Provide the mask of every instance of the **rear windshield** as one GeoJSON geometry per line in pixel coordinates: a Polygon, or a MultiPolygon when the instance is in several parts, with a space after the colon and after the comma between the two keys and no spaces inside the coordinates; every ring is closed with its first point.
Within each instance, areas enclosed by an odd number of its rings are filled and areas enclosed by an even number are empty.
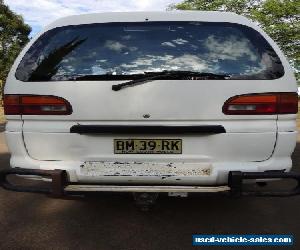
{"type": "Polygon", "coordinates": [[[146,72],[174,71],[188,71],[229,75],[234,79],[275,79],[280,77],[285,73],[279,58],[266,40],[256,31],[246,26],[231,23],[187,22],[132,22],[130,23],[118,23],[90,24],[60,27],[47,32],[38,39],[26,53],[16,71],[16,78],[22,81],[56,81],[79,80],[84,76],[91,76],[91,79],[106,80],[130,79],[135,76],[142,75],[146,72]]]}

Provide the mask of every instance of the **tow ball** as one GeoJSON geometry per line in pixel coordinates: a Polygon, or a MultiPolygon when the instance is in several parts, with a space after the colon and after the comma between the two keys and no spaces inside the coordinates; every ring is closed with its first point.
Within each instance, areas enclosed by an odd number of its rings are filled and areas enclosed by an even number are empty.
{"type": "Polygon", "coordinates": [[[132,194],[136,205],[141,211],[146,212],[150,210],[154,206],[159,195],[159,193],[141,192],[136,192],[132,194]]]}

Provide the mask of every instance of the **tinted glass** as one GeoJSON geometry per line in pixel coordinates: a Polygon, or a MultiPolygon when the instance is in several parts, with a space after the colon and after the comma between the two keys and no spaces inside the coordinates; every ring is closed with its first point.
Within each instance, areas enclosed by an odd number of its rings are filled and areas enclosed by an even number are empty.
{"type": "Polygon", "coordinates": [[[97,79],[125,79],[148,72],[168,70],[207,72],[218,74],[229,74],[234,79],[273,79],[281,77],[284,73],[283,67],[278,57],[272,48],[258,32],[246,26],[228,23],[186,22],[143,22],[141,23],[116,23],[94,24],[60,27],[47,32],[38,39],[28,51],[18,67],[16,74],[17,79],[24,81],[50,81],[71,80],[81,76],[101,76],[97,79]]]}

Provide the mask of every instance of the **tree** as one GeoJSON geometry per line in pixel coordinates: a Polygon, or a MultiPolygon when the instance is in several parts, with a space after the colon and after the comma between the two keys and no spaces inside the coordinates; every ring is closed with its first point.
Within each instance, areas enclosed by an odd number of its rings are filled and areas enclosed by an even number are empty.
{"type": "Polygon", "coordinates": [[[171,6],[171,9],[190,10],[222,11],[230,11],[247,17],[258,23],[263,30],[278,44],[288,58],[293,68],[294,68],[298,83],[300,85],[300,17],[299,13],[300,9],[300,4],[299,0],[186,0],[181,3],[171,6]]]}
{"type": "Polygon", "coordinates": [[[16,57],[25,44],[29,41],[29,35],[31,31],[31,27],[29,25],[25,24],[23,18],[19,15],[16,14],[10,10],[8,6],[3,3],[3,0],[0,0],[0,80],[5,81],[10,68],[14,61],[16,57]]]}

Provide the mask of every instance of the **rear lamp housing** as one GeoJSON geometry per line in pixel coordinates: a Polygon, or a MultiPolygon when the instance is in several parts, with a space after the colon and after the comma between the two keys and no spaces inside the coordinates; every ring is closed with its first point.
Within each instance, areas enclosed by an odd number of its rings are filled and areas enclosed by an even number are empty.
{"type": "Polygon", "coordinates": [[[63,98],[55,96],[35,95],[17,95],[11,94],[13,95],[7,94],[9,95],[4,95],[4,111],[5,115],[70,115],[72,112],[72,108],[69,102],[63,98]]]}
{"type": "Polygon", "coordinates": [[[239,95],[229,98],[224,104],[222,110],[224,114],[229,115],[263,115],[286,114],[296,114],[298,111],[298,94],[293,92],[281,92],[279,93],[265,93],[251,94],[239,95]]]}

